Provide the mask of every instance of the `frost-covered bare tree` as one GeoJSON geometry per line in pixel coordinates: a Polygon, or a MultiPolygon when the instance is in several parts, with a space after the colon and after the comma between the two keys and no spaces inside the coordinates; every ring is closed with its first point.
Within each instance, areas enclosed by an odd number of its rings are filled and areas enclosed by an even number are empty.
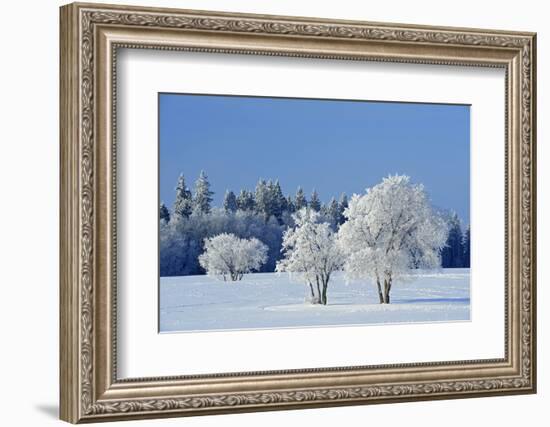
{"type": "Polygon", "coordinates": [[[231,281],[241,280],[244,274],[257,270],[266,262],[268,247],[256,238],[246,239],[242,239],[232,234],[223,233],[213,237],[205,239],[205,252],[199,256],[199,264],[206,270],[208,275],[215,276],[221,276],[225,282],[229,276],[231,281]]]}
{"type": "Polygon", "coordinates": [[[347,256],[344,269],[348,278],[373,280],[377,285],[380,303],[390,303],[390,291],[393,283],[413,268],[432,268],[440,266],[440,254],[446,240],[448,232],[446,222],[433,210],[423,185],[411,184],[409,176],[395,176],[384,178],[382,182],[367,190],[366,195],[354,195],[344,213],[347,220],[340,228],[338,238],[340,246],[347,256]]]}
{"type": "Polygon", "coordinates": [[[324,222],[319,222],[320,214],[310,208],[303,208],[293,215],[295,227],[286,230],[283,236],[282,252],[284,252],[284,258],[277,263],[276,271],[281,272],[288,272],[296,275],[309,286],[312,304],[327,304],[327,293],[329,281],[332,273],[341,268],[344,260],[343,255],[337,243],[336,236],[328,223],[324,222]]]}

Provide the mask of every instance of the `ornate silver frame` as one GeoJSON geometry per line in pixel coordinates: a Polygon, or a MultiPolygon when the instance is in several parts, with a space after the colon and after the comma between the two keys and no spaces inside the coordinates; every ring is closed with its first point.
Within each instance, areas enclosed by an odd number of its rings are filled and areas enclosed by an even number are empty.
{"type": "Polygon", "coordinates": [[[74,423],[83,422],[297,408],[528,393],[536,391],[536,277],[535,64],[536,38],[534,33],[433,27],[302,18],[88,4],[73,4],[61,7],[61,66],[60,95],[61,172],[60,264],[60,349],[61,419],[74,423]],[[450,362],[224,374],[185,377],[118,380],[116,373],[116,225],[115,146],[116,54],[118,47],[181,50],[359,60],[502,67],[506,73],[506,182],[506,324],[505,357],[501,359],[450,362]]]}

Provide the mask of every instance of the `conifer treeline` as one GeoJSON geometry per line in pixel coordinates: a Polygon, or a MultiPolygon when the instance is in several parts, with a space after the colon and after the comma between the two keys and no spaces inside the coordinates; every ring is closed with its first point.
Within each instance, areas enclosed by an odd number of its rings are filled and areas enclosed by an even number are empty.
{"type": "MultiPolygon", "coordinates": [[[[231,190],[225,192],[222,207],[226,213],[234,213],[238,211],[252,212],[262,216],[266,222],[273,216],[280,225],[289,224],[291,214],[305,207],[309,207],[315,211],[320,212],[325,219],[335,229],[344,222],[343,212],[348,207],[348,199],[346,194],[342,193],[338,201],[334,197],[326,204],[322,204],[315,189],[308,200],[302,188],[298,187],[296,194],[284,196],[279,180],[268,180],[260,179],[253,192],[242,188],[238,194],[231,190]]],[[[208,214],[212,209],[212,200],[213,193],[210,188],[210,183],[205,172],[202,170],[195,184],[194,194],[186,185],[184,175],[180,174],[176,188],[176,197],[171,212],[162,202],[160,208],[160,218],[164,220],[187,218],[193,214],[208,214]]]]}
{"type": "MultiPolygon", "coordinates": [[[[241,189],[237,193],[229,189],[225,193],[222,206],[218,208],[212,206],[213,194],[206,172],[201,171],[192,191],[188,188],[183,174],[179,176],[175,190],[176,196],[171,210],[161,202],[159,214],[161,223],[160,236],[160,262],[161,276],[196,274],[204,273],[198,262],[198,257],[203,251],[204,239],[220,233],[232,233],[241,238],[257,238],[269,247],[268,260],[261,271],[274,271],[275,265],[281,256],[280,251],[283,233],[288,228],[293,226],[292,214],[302,208],[307,207],[320,213],[321,221],[329,223],[335,232],[345,221],[344,211],[348,206],[348,197],[343,193],[337,201],[334,197],[325,205],[320,201],[318,193],[314,190],[308,198],[300,186],[294,195],[285,195],[278,180],[259,180],[254,190],[241,189]]],[[[447,244],[441,254],[443,268],[470,267],[470,232],[468,227],[463,231],[457,214],[448,215],[449,233],[447,244]]]]}
{"type": "Polygon", "coordinates": [[[457,214],[453,212],[448,219],[449,232],[446,244],[441,254],[442,268],[470,268],[470,228],[468,225],[463,232],[460,220],[457,214]]]}

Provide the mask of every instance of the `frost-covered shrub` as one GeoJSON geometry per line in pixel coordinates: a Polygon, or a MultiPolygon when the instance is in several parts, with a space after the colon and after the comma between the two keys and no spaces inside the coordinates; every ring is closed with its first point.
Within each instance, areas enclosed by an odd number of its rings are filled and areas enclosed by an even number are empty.
{"type": "Polygon", "coordinates": [[[214,237],[205,239],[205,252],[199,256],[199,264],[206,270],[208,275],[217,276],[221,276],[225,282],[229,278],[233,281],[241,280],[244,274],[258,270],[267,261],[267,246],[255,238],[247,239],[242,239],[232,234],[223,233],[214,237]]]}

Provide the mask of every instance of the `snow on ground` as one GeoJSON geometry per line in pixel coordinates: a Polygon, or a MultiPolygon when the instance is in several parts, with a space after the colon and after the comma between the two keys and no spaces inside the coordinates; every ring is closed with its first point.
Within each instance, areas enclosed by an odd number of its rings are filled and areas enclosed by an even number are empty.
{"type": "Polygon", "coordinates": [[[160,281],[160,332],[300,327],[423,322],[462,321],[470,319],[470,304],[469,269],[446,269],[435,271],[419,271],[411,274],[408,280],[394,283],[391,292],[391,305],[379,305],[376,287],[373,283],[358,282],[346,283],[342,273],[335,273],[329,282],[327,306],[311,305],[307,300],[309,289],[285,273],[263,273],[247,274],[240,282],[225,282],[206,276],[162,277],[160,281]]]}

